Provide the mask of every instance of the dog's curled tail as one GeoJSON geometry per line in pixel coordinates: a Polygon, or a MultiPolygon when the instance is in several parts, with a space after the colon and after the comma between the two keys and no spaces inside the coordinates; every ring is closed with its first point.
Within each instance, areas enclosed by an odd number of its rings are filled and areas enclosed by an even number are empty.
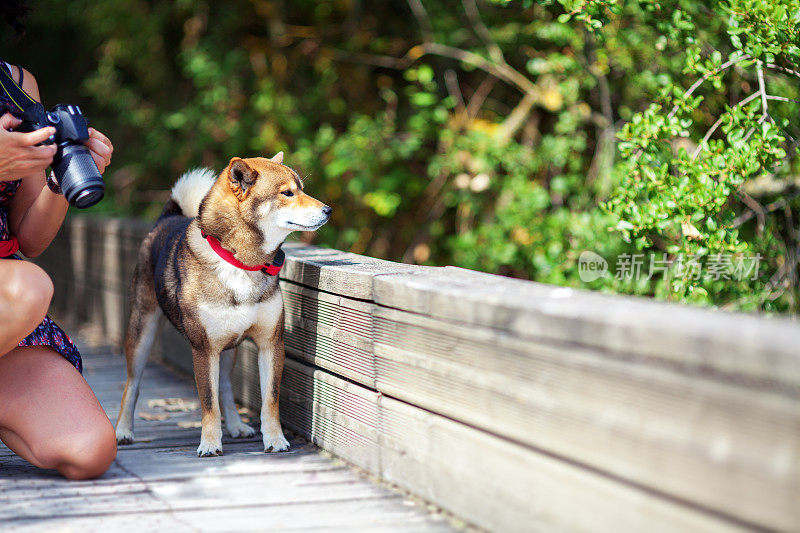
{"type": "Polygon", "coordinates": [[[171,199],[161,217],[166,215],[171,203],[174,202],[180,210],[182,215],[188,217],[198,217],[199,207],[203,199],[209,191],[216,180],[217,176],[211,169],[205,168],[197,168],[186,172],[181,176],[172,188],[171,199]]]}

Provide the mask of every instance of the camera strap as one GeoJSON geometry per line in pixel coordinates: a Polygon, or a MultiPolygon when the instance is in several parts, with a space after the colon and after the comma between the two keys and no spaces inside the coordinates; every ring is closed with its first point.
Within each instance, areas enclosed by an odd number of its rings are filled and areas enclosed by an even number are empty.
{"type": "Polygon", "coordinates": [[[34,105],[42,105],[21,88],[6,69],[0,66],[0,85],[2,92],[0,99],[5,108],[14,114],[22,113],[34,105]]]}
{"type": "MultiPolygon", "coordinates": [[[[22,114],[35,105],[41,106],[42,105],[25,92],[12,77],[10,72],[0,65],[0,86],[2,89],[2,94],[0,94],[0,114],[6,111],[16,115],[22,114]]],[[[17,238],[12,235],[7,239],[0,240],[0,258],[10,257],[19,250],[19,244],[17,238]]]]}

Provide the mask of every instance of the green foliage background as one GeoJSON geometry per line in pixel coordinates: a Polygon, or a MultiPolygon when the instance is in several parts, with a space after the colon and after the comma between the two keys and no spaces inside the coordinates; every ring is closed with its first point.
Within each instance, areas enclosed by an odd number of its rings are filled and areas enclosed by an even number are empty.
{"type": "Polygon", "coordinates": [[[800,74],[785,71],[800,64],[799,0],[658,1],[612,0],[502,1],[495,2],[412,0],[407,2],[230,0],[226,1],[42,0],[35,2],[27,36],[20,42],[4,41],[1,55],[36,74],[46,104],[77,102],[117,146],[107,178],[112,194],[92,211],[156,216],[176,175],[192,165],[224,166],[231,156],[271,155],[280,150],[306,179],[307,191],[335,207],[333,220],[308,241],[383,258],[428,264],[451,264],[538,281],[742,309],[797,312],[800,249],[797,151],[800,74]],[[614,279],[613,274],[585,284],[580,279],[578,257],[584,249],[598,253],[612,264],[629,253],[708,260],[718,254],[763,257],[758,276],[753,280],[689,279],[674,266],[651,279],[614,279]],[[770,98],[740,102],[761,88],[770,98]]]}

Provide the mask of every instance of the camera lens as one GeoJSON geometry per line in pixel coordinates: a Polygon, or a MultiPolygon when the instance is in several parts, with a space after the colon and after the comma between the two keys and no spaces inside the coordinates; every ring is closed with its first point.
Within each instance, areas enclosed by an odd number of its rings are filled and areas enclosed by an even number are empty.
{"type": "Polygon", "coordinates": [[[51,112],[47,112],[46,116],[47,116],[48,121],[52,124],[57,124],[61,121],[60,117],[57,113],[51,112]]]}
{"type": "Polygon", "coordinates": [[[101,175],[88,150],[84,145],[67,143],[61,146],[53,162],[53,170],[64,195],[70,204],[82,209],[93,206],[103,198],[105,188],[101,175]]]}
{"type": "Polygon", "coordinates": [[[101,201],[104,196],[104,192],[103,188],[93,188],[89,189],[85,189],[79,192],[75,197],[71,203],[77,207],[82,209],[90,207],[101,201]]]}

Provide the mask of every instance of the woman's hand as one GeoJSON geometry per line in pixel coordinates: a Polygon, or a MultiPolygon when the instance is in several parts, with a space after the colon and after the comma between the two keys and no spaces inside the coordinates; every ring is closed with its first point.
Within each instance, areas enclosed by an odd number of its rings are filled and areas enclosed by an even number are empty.
{"type": "Polygon", "coordinates": [[[100,172],[103,173],[105,169],[110,163],[113,151],[113,146],[110,140],[102,133],[90,127],[88,130],[89,134],[89,138],[84,144],[89,150],[100,172]]]}
{"type": "Polygon", "coordinates": [[[53,127],[47,127],[31,132],[22,133],[7,130],[17,127],[22,121],[7,113],[0,117],[0,181],[11,180],[35,174],[41,175],[51,163],[56,151],[56,146],[52,144],[48,145],[36,146],[47,139],[56,131],[53,127]]]}

